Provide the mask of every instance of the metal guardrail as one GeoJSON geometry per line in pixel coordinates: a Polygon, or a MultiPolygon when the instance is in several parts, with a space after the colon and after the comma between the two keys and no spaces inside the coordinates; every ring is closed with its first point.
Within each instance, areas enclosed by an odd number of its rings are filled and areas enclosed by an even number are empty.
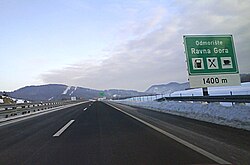
{"type": "Polygon", "coordinates": [[[11,104],[0,104],[0,118],[7,118],[13,116],[22,115],[33,112],[40,111],[56,107],[69,104],[81,102],[83,100],[78,100],[80,101],[64,101],[58,102],[60,101],[54,102],[43,102],[29,103],[11,104]]]}
{"type": "Polygon", "coordinates": [[[121,97],[112,98],[112,100],[120,100],[132,98],[146,97],[161,95],[164,95],[162,94],[149,94],[145,95],[137,95],[133,96],[121,97]]]}
{"type": "Polygon", "coordinates": [[[164,97],[156,100],[160,102],[163,101],[194,101],[211,102],[227,102],[244,103],[250,103],[250,95],[225,95],[223,96],[191,96],[173,97],[164,97]]]}

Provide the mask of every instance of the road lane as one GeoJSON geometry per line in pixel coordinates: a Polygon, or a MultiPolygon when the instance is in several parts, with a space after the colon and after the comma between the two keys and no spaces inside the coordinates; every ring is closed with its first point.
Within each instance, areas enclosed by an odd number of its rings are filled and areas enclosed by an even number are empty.
{"type": "Polygon", "coordinates": [[[43,115],[28,119],[14,123],[6,125],[0,127],[0,164],[24,164],[25,161],[35,153],[39,152],[49,141],[53,138],[52,135],[67,122],[69,118],[75,118],[83,111],[80,111],[89,105],[88,102],[83,104],[79,105],[68,108],[58,111],[53,112],[43,115]]]}
{"type": "Polygon", "coordinates": [[[229,127],[206,122],[196,120],[170,114],[147,109],[130,106],[123,105],[112,102],[109,102],[127,112],[159,128],[185,140],[199,147],[232,163],[233,164],[241,164],[246,165],[250,164],[250,132],[248,131],[238,129],[229,127]]]}
{"type": "Polygon", "coordinates": [[[167,165],[180,164],[213,164],[215,162],[202,155],[167,137],[149,127],[134,119],[101,102],[94,102],[79,105],[22,121],[0,127],[0,164],[51,164],[55,165],[80,164],[99,164],[103,165],[118,164],[152,164],[156,165],[161,164],[167,165]],[[53,137],[54,134],[74,119],[74,122],[58,137],[53,137]]]}
{"type": "MultiPolygon", "coordinates": [[[[0,164],[75,164],[175,164],[213,164],[213,161],[198,153],[182,145],[137,121],[132,118],[101,102],[89,102],[62,110],[43,115],[6,125],[0,126],[0,164]],[[70,120],[74,120],[74,124],[70,125],[59,137],[54,138],[53,135],[67,124],[70,120]]],[[[144,120],[153,124],[158,128],[169,132],[209,151],[225,158],[234,164],[249,164],[249,144],[248,140],[250,136],[249,132],[188,119],[185,118],[137,108],[115,104],[122,109],[144,120]]]]}
{"type": "Polygon", "coordinates": [[[49,140],[40,150],[25,160],[25,164],[109,164],[157,164],[165,164],[163,165],[172,164],[189,164],[214,163],[213,161],[176,142],[169,138],[167,138],[158,132],[133,119],[109,106],[101,102],[95,102],[94,104],[74,118],[75,122],[60,137],[49,140]]]}
{"type": "Polygon", "coordinates": [[[231,163],[209,152],[193,144],[186,141],[185,140],[178,137],[168,132],[153,125],[148,122],[141,119],[119,108],[107,103],[110,106],[125,114],[138,121],[153,129],[174,140],[179,143],[180,143],[193,150],[199,153],[216,162],[220,164],[231,164],[231,163]]]}

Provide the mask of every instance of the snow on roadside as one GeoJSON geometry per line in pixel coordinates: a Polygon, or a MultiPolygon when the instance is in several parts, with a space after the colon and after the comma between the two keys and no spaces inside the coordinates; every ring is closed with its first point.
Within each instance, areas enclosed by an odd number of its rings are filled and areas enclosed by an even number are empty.
{"type": "Polygon", "coordinates": [[[70,90],[71,86],[68,86],[64,91],[62,94],[68,94],[66,93],[70,90]]]}
{"type": "Polygon", "coordinates": [[[15,100],[17,104],[21,103],[25,103],[25,100],[24,100],[19,99],[15,100]]]}
{"type": "Polygon", "coordinates": [[[225,125],[242,129],[249,130],[250,132],[250,108],[249,106],[241,105],[236,105],[228,107],[223,106],[217,103],[211,103],[207,104],[195,102],[193,103],[189,102],[167,101],[162,102],[152,101],[141,102],[125,101],[119,100],[121,101],[115,101],[117,102],[129,105],[132,105],[149,109],[163,112],[186,117],[199,120],[218,124],[223,125],[225,125]]]}
{"type": "Polygon", "coordinates": [[[3,99],[0,99],[0,103],[4,103],[3,99]]]}
{"type": "MultiPolygon", "coordinates": [[[[208,90],[210,96],[225,95],[250,95],[250,82],[245,82],[247,83],[241,83],[241,86],[231,86],[213,87],[209,87],[208,90]]],[[[194,89],[180,91],[177,91],[170,94],[164,96],[170,96],[168,95],[175,96],[202,96],[202,88],[198,88],[194,89]]]]}

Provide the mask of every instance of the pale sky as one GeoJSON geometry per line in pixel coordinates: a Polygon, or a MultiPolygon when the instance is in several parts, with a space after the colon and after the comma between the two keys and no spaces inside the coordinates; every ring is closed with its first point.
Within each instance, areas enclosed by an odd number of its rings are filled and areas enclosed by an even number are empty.
{"type": "Polygon", "coordinates": [[[250,73],[249,57],[250,47],[250,0],[244,0],[162,0],[128,0],[124,1],[80,0],[0,0],[0,57],[1,61],[0,84],[0,91],[11,91],[29,85],[37,85],[54,83],[98,89],[109,89],[114,88],[144,91],[153,84],[161,84],[174,81],[179,82],[187,82],[187,75],[183,42],[183,35],[188,34],[233,34],[240,73],[250,73]]]}

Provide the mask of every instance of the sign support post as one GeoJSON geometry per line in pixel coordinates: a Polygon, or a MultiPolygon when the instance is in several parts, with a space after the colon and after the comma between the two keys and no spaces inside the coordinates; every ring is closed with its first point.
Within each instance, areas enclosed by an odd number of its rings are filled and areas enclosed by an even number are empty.
{"type": "Polygon", "coordinates": [[[208,92],[208,88],[206,87],[204,88],[202,88],[203,96],[209,96],[208,92]]]}

